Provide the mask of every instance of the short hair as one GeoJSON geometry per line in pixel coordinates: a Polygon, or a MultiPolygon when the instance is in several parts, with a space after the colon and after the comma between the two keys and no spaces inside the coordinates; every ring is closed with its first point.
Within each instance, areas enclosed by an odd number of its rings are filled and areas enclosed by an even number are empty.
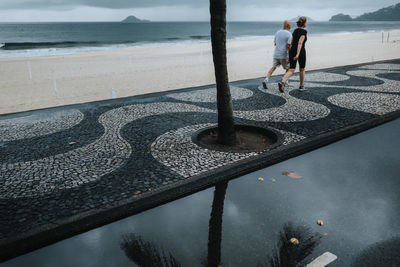
{"type": "Polygon", "coordinates": [[[290,28],[292,24],[289,20],[284,20],[283,24],[283,28],[290,28]]]}
{"type": "Polygon", "coordinates": [[[301,16],[296,23],[298,27],[303,27],[307,21],[307,18],[305,16],[301,16]]]}

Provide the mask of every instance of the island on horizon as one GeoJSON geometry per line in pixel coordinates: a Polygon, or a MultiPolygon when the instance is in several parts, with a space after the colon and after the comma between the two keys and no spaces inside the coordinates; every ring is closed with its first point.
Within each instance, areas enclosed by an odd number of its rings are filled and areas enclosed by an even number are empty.
{"type": "Polygon", "coordinates": [[[148,20],[140,19],[132,15],[130,16],[129,16],[120,22],[127,23],[147,23],[152,21],[148,20]]]}

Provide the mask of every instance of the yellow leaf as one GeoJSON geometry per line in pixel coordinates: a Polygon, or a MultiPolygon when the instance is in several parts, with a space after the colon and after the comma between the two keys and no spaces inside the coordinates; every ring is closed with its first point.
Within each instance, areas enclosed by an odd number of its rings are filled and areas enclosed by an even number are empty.
{"type": "Polygon", "coordinates": [[[298,239],[294,238],[291,238],[290,241],[293,245],[298,245],[299,243],[298,239]]]}
{"type": "Polygon", "coordinates": [[[260,177],[257,179],[260,181],[264,181],[264,178],[260,177]]]}
{"type": "Polygon", "coordinates": [[[321,220],[318,220],[317,223],[317,224],[321,226],[325,223],[321,220]]]}
{"type": "Polygon", "coordinates": [[[74,145],[78,143],[76,141],[72,141],[68,143],[70,144],[68,145],[74,145]]]}

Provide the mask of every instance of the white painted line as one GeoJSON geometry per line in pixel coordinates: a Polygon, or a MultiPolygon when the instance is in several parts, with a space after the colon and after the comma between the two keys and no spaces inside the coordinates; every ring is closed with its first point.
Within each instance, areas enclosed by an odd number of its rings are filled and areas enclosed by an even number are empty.
{"type": "Polygon", "coordinates": [[[27,61],[28,70],[29,74],[29,79],[32,80],[32,76],[31,67],[30,61],[27,61]]]}
{"type": "Polygon", "coordinates": [[[116,93],[114,89],[115,88],[111,88],[111,95],[112,99],[118,98],[117,97],[116,93]]]}
{"type": "Polygon", "coordinates": [[[56,77],[55,71],[53,69],[52,73],[53,83],[55,96],[58,98],[59,97],[59,93],[57,88],[56,77]]]}
{"type": "Polygon", "coordinates": [[[310,263],[305,266],[307,267],[323,267],[336,260],[337,258],[337,256],[329,252],[325,252],[325,253],[318,257],[310,263]]]}

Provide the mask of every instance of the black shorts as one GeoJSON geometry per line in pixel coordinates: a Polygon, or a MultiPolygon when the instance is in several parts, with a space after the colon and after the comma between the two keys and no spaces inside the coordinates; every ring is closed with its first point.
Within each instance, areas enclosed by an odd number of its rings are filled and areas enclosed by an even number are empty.
{"type": "Polygon", "coordinates": [[[299,65],[300,69],[304,69],[306,65],[306,50],[305,49],[301,50],[298,60],[296,60],[292,59],[296,56],[298,50],[294,51],[291,50],[289,54],[290,65],[290,69],[296,69],[297,61],[299,61],[299,65]]]}

